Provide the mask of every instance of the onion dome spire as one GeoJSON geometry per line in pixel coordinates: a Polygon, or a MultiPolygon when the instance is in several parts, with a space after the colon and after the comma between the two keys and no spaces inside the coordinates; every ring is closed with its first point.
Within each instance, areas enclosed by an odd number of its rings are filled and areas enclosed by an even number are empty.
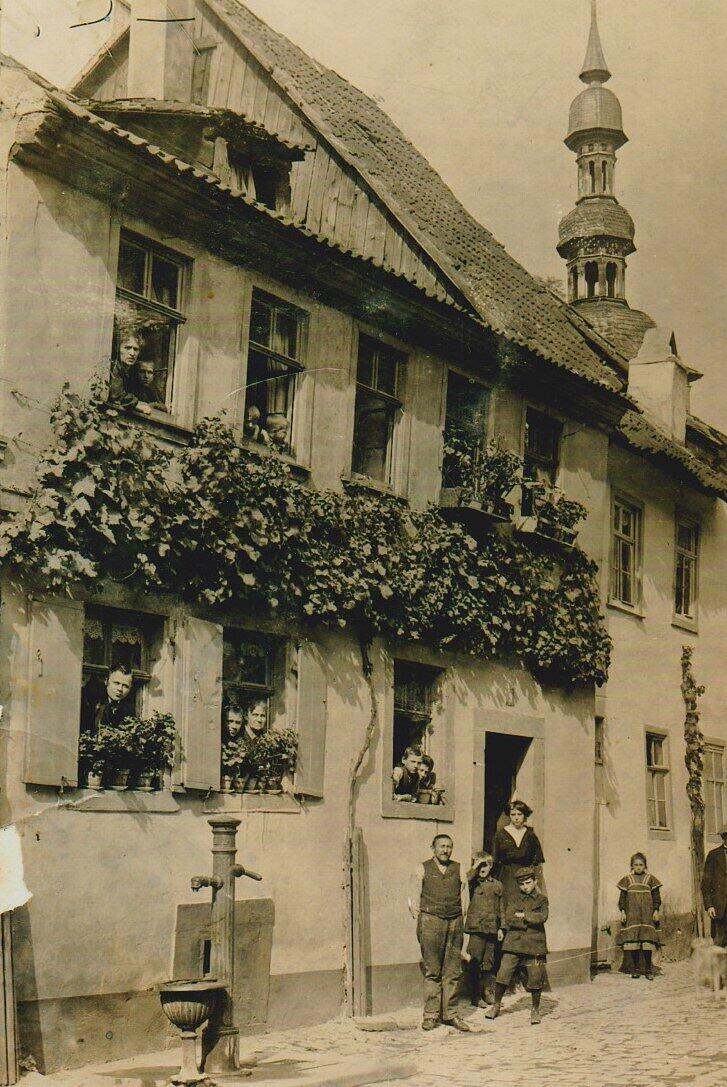
{"type": "Polygon", "coordinates": [[[588,43],[585,57],[579,78],[586,84],[597,83],[605,83],[612,77],[606,63],[600,39],[597,20],[597,5],[596,0],[591,0],[591,22],[588,43]]]}

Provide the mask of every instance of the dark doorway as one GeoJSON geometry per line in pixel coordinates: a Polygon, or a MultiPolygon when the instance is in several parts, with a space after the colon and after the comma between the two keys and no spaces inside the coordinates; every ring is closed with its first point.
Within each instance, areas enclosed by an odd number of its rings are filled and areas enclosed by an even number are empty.
{"type": "Polygon", "coordinates": [[[485,770],[484,791],[484,817],[483,844],[485,849],[491,850],[495,831],[517,784],[517,776],[532,742],[532,738],[486,731],[484,759],[485,770]]]}

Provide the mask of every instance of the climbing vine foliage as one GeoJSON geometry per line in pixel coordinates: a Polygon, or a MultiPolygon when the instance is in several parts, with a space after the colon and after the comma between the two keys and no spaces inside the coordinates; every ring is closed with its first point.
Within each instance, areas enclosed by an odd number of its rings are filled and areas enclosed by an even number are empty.
{"type": "Polygon", "coordinates": [[[27,507],[0,526],[0,559],[13,574],[49,592],[101,590],[106,581],[122,582],[140,592],[173,593],[190,602],[283,615],[296,620],[348,628],[365,642],[374,636],[419,642],[484,658],[515,656],[541,681],[567,686],[605,682],[611,644],[601,621],[594,565],[578,548],[557,554],[532,548],[523,537],[485,531],[475,539],[461,524],[447,522],[437,509],[414,513],[396,499],[364,492],[317,491],[294,477],[278,458],[245,450],[221,419],[205,419],[195,430],[188,445],[174,454],[97,399],[83,400],[65,390],[51,416],[55,438],[38,465],[36,490],[27,507]]]}

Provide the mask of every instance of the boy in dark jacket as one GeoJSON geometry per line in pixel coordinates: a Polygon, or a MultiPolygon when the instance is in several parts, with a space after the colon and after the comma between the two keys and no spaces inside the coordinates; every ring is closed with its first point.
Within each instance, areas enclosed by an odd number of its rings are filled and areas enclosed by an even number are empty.
{"type": "Polygon", "coordinates": [[[535,1025],[541,1023],[540,1000],[545,977],[544,966],[547,950],[545,926],[548,916],[548,900],[538,889],[533,868],[521,868],[516,873],[518,890],[507,899],[504,924],[506,932],[502,947],[502,957],[495,984],[495,1002],[486,1014],[487,1018],[495,1019],[500,1012],[502,998],[512,978],[518,964],[522,963],[527,973],[527,988],[532,994],[531,1024],[535,1025]]]}
{"type": "Polygon", "coordinates": [[[470,898],[464,929],[469,934],[468,951],[470,958],[470,979],[472,1004],[479,1007],[485,1007],[493,1002],[493,975],[499,942],[504,937],[501,926],[503,885],[491,876],[492,856],[487,853],[478,853],[473,860],[473,866],[467,874],[470,898]]]}

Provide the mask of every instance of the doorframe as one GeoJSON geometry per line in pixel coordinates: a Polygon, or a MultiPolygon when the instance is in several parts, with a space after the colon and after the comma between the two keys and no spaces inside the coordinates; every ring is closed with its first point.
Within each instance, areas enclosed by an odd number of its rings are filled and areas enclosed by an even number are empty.
{"type": "Polygon", "coordinates": [[[533,795],[527,799],[535,814],[538,835],[546,850],[545,791],[545,737],[544,718],[501,711],[475,711],[473,723],[473,772],[471,847],[471,855],[481,848],[483,831],[485,788],[485,749],[486,733],[491,732],[529,738],[533,746],[533,772],[534,786],[533,795]]]}

